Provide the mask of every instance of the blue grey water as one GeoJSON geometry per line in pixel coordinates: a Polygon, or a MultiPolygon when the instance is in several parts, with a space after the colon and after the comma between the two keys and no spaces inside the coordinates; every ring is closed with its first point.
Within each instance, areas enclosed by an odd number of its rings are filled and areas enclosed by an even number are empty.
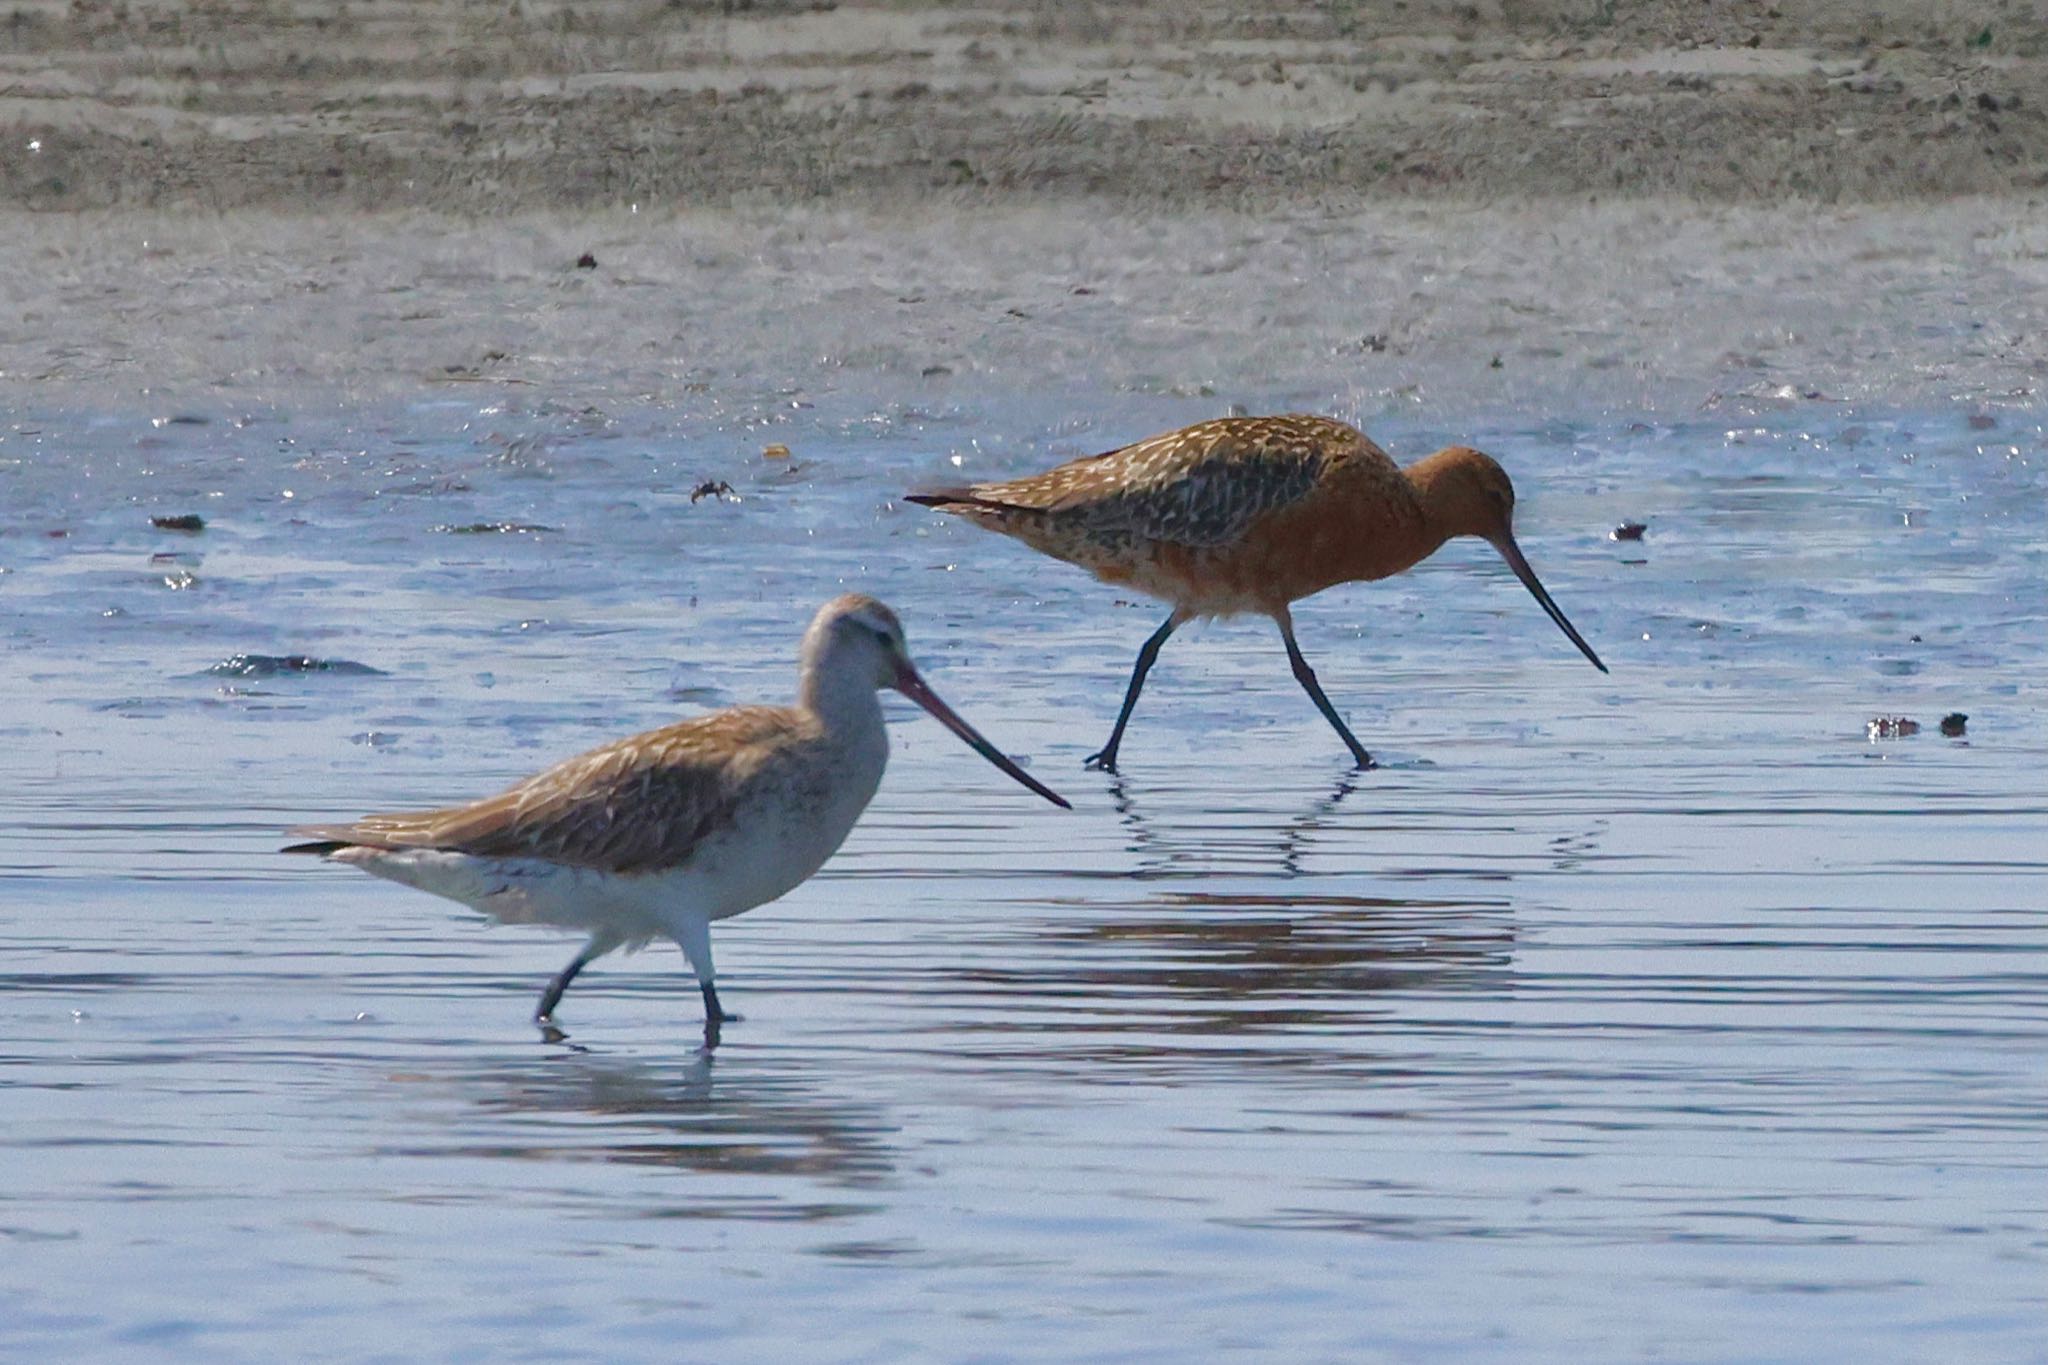
{"type": "Polygon", "coordinates": [[[1457,543],[1408,576],[1331,591],[1298,611],[1303,646],[1382,769],[1358,775],[1292,680],[1268,623],[1222,622],[1174,639],[1135,718],[1118,778],[1084,771],[1159,608],[894,496],[919,481],[1017,473],[1219,411],[1215,396],[966,393],[917,406],[850,392],[567,409],[454,385],[433,402],[6,412],[0,450],[0,1354],[26,1357],[1176,1359],[1231,1350],[1318,1359],[2041,1359],[2048,1351],[2048,480],[2038,415],[1959,404],[1888,411],[1788,396],[1671,419],[1603,408],[1437,429],[1399,411],[1350,412],[1408,456],[1458,438],[1495,452],[1519,480],[1522,545],[1613,675],[1589,669],[1482,543],[1457,543]],[[907,705],[890,702],[896,752],[881,794],[840,855],[805,887],[716,931],[725,1000],[747,1018],[703,1054],[696,997],[672,946],[601,962],[567,998],[568,1046],[541,1043],[528,1016],[573,943],[275,850],[290,823],[476,796],[583,746],[715,705],[788,696],[795,638],[820,600],[859,587],[896,604],[934,687],[1077,806],[1061,813],[1010,784],[907,705]],[[1867,722],[1900,715],[1920,732],[1873,739],[1867,722]],[[276,670],[258,655],[362,666],[276,670]],[[193,512],[197,535],[151,526],[193,512]]]}

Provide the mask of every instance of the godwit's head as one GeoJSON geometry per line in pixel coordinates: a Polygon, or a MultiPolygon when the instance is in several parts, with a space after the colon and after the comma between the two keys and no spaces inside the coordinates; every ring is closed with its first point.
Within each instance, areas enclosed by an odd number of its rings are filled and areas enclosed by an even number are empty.
{"type": "Polygon", "coordinates": [[[887,605],[865,594],[846,594],[822,606],[807,630],[800,651],[801,669],[800,704],[822,714],[837,712],[846,701],[871,698],[880,689],[891,687],[917,703],[999,769],[1060,807],[1070,804],[1030,776],[967,723],[929,688],[910,661],[900,619],[887,605]]]}
{"type": "Polygon", "coordinates": [[[1554,622],[1596,667],[1607,673],[1607,667],[1554,603],[1517,545],[1511,524],[1516,495],[1508,474],[1494,459],[1471,447],[1452,446],[1431,455],[1406,471],[1432,522],[1445,539],[1467,535],[1480,537],[1492,544],[1554,622]]]}
{"type": "Polygon", "coordinates": [[[1515,496],[1513,485],[1505,470],[1489,456],[1471,447],[1451,446],[1435,453],[1406,470],[1433,523],[1446,538],[1469,535],[1495,542],[1503,535],[1510,536],[1515,496]]]}
{"type": "Polygon", "coordinates": [[[827,603],[819,610],[806,632],[799,655],[806,687],[850,688],[870,692],[892,686],[900,664],[908,664],[902,623],[889,606],[865,594],[846,594],[827,603]]]}

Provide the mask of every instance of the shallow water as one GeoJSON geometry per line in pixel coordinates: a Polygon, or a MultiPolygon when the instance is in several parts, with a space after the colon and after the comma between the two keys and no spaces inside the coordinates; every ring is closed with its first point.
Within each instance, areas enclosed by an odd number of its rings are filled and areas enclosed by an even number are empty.
{"type": "Polygon", "coordinates": [[[1382,770],[1351,775],[1263,623],[1225,623],[1177,636],[1152,679],[1115,778],[1080,770],[1109,727],[1134,650],[1162,614],[1061,566],[890,497],[915,482],[1022,470],[1215,412],[1218,400],[1102,397],[1053,422],[1038,399],[987,392],[917,411],[854,396],[773,394],[612,413],[451,399],[387,411],[14,412],[0,432],[0,1147],[0,1348],[58,1355],[789,1358],[1141,1357],[1246,1348],[1317,1358],[2025,1358],[2048,1351],[2048,720],[2048,489],[2038,421],[2011,412],[1858,410],[1797,399],[1651,425],[1611,412],[1446,432],[1363,412],[1382,442],[1410,454],[1456,436],[1495,451],[1520,480],[1522,545],[1614,674],[1591,671],[1482,545],[1455,545],[1413,575],[1329,593],[1297,613],[1304,647],[1382,770]],[[696,996],[672,947],[602,962],[567,997],[571,1048],[537,1042],[527,1015],[573,944],[273,851],[291,822],[472,796],[587,744],[709,705],[788,695],[796,633],[842,584],[890,599],[937,690],[1078,806],[1064,814],[1014,788],[904,704],[885,788],[839,857],[806,887],[717,931],[723,994],[747,1018],[701,1054],[696,996]],[[238,655],[357,664],[354,668],[215,666],[238,655]],[[1868,719],[1915,717],[1919,735],[1873,742],[1868,719]],[[206,517],[198,535],[152,529],[152,514],[206,517]]]}

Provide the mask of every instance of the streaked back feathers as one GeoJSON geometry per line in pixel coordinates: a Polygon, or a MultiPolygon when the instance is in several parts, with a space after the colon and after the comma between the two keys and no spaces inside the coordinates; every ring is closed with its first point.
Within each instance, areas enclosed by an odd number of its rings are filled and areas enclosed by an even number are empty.
{"type": "Polygon", "coordinates": [[[1038,513],[1075,533],[1110,540],[1154,540],[1195,547],[1227,544],[1263,513],[1304,499],[1336,464],[1352,459],[1391,461],[1357,430],[1334,420],[1310,416],[1219,419],[1168,432],[1104,453],[1071,461],[1043,473],[1016,480],[910,494],[908,500],[971,516],[1006,531],[1005,521],[1034,522],[1038,513]]]}
{"type": "Polygon", "coordinates": [[[493,797],[450,808],[372,815],[351,823],[302,827],[290,832],[314,841],[286,851],[327,853],[337,845],[441,850],[487,857],[525,857],[625,874],[681,864],[708,835],[730,824],[747,786],[770,773],[792,746],[819,735],[817,719],[793,708],[744,705],[619,740],[563,761],[493,797]]]}

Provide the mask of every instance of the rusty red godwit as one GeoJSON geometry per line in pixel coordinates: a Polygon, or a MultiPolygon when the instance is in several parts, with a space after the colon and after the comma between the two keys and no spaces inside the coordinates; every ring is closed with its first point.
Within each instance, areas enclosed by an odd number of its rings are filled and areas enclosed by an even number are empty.
{"type": "Polygon", "coordinates": [[[1192,618],[1258,611],[1277,622],[1295,677],[1363,768],[1373,761],[1328,700],[1295,640],[1289,604],[1339,584],[1383,578],[1409,569],[1454,536],[1477,536],[1491,543],[1555,623],[1602,673],[1607,668],[1552,601],[1518,547],[1512,531],[1513,486],[1496,461],[1471,447],[1450,446],[1403,469],[1357,429],[1331,418],[1294,415],[1205,421],[1021,479],[912,493],[908,499],[962,516],[1053,556],[1172,604],[1170,615],[1141,648],[1110,739],[1088,764],[1111,770],[1144,680],[1168,636],[1192,618]]]}

